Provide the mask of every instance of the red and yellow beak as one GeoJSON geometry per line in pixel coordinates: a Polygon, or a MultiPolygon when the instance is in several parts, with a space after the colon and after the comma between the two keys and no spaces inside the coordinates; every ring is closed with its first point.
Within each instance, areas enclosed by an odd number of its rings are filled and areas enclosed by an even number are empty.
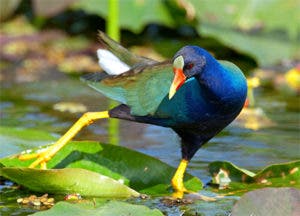
{"type": "Polygon", "coordinates": [[[171,86],[169,92],[169,99],[170,99],[174,96],[176,92],[184,83],[186,79],[186,77],[183,72],[184,62],[184,60],[182,56],[179,56],[174,60],[173,65],[173,70],[175,75],[171,86]]]}

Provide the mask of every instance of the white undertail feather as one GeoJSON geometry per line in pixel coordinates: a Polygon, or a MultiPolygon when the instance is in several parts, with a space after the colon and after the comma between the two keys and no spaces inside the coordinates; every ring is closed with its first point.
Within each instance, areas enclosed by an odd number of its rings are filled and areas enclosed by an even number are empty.
{"type": "Polygon", "coordinates": [[[130,68],[128,65],[123,62],[116,56],[111,52],[107,50],[103,49],[98,49],[97,52],[99,66],[107,73],[111,75],[118,75],[123,73],[129,70],[130,68]]]}

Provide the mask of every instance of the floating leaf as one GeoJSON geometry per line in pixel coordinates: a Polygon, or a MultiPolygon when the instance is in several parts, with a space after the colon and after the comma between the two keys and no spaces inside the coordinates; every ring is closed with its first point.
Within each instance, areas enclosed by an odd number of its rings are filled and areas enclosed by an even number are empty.
{"type": "MultiPolygon", "coordinates": [[[[107,176],[116,180],[124,182],[124,184],[142,193],[157,195],[168,194],[172,193],[170,183],[172,177],[176,169],[150,156],[128,149],[124,147],[105,144],[101,144],[97,142],[84,142],[70,142],[63,148],[48,162],[47,166],[52,169],[73,168],[83,168],[107,176]]],[[[6,167],[28,167],[32,161],[21,161],[15,156],[12,156],[0,159],[1,164],[6,167]]],[[[188,174],[185,174],[185,185],[189,190],[196,191],[200,190],[202,188],[202,184],[199,179],[188,174]]],[[[22,130],[19,134],[20,137],[27,137],[27,130],[22,130]]],[[[31,150],[32,153],[42,151],[45,147],[31,150]]],[[[38,140],[38,131],[35,136],[38,140]]]]}
{"type": "Polygon", "coordinates": [[[231,179],[231,181],[242,182],[253,182],[252,177],[256,174],[244,169],[242,169],[229,162],[223,161],[216,161],[209,164],[209,170],[213,177],[213,183],[218,183],[218,180],[214,178],[219,174],[220,170],[221,170],[226,173],[227,173],[227,177],[231,179]]]}
{"type": "Polygon", "coordinates": [[[139,193],[117,181],[106,176],[100,175],[100,174],[83,169],[77,168],[53,169],[46,170],[26,168],[19,168],[5,167],[1,169],[1,175],[33,191],[44,193],[59,194],[79,193],[84,196],[109,197],[124,197],[139,196],[139,193]]]}
{"type": "Polygon", "coordinates": [[[243,190],[245,191],[262,187],[270,186],[277,187],[288,187],[290,186],[300,188],[300,160],[287,163],[277,164],[267,167],[261,171],[256,174],[244,169],[238,167],[229,162],[223,161],[219,161],[213,162],[209,164],[209,170],[213,178],[213,183],[219,184],[220,180],[220,176],[219,175],[220,171],[225,172],[230,181],[229,185],[226,187],[231,191],[243,190]]]}
{"type": "Polygon", "coordinates": [[[0,126],[0,149],[6,150],[0,152],[0,157],[2,157],[17,153],[25,150],[29,148],[32,148],[37,147],[41,145],[44,145],[53,141],[55,141],[55,137],[49,133],[41,131],[29,129],[16,128],[0,126]]]}
{"type": "Polygon", "coordinates": [[[271,215],[269,216],[278,215],[297,215],[300,211],[299,199],[300,195],[300,191],[294,188],[265,188],[246,193],[234,206],[232,210],[232,216],[247,215],[266,215],[264,216],[271,215]]]}
{"type": "Polygon", "coordinates": [[[280,187],[286,186],[286,187],[290,186],[300,188],[300,160],[298,161],[285,163],[272,165],[268,167],[257,173],[254,177],[255,182],[258,184],[268,185],[273,186],[282,186],[280,187]]]}
{"type": "Polygon", "coordinates": [[[54,216],[58,215],[63,216],[75,215],[79,216],[94,215],[108,216],[123,215],[138,216],[142,215],[147,216],[164,216],[157,208],[152,210],[145,206],[129,204],[124,202],[116,201],[111,201],[106,204],[94,207],[95,204],[91,202],[87,203],[76,204],[72,204],[67,202],[61,202],[57,203],[54,207],[49,210],[35,213],[34,216],[54,216]]]}

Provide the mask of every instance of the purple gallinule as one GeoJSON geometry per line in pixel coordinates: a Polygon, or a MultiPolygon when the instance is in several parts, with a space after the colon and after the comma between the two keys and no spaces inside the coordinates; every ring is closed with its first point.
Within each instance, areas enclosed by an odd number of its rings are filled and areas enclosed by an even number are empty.
{"type": "Polygon", "coordinates": [[[186,190],[183,183],[183,178],[187,165],[198,149],[234,120],[240,112],[245,102],[247,91],[246,79],[240,69],[230,62],[217,60],[207,51],[197,46],[186,46],[180,49],[174,56],[172,60],[161,62],[135,55],[108,37],[100,31],[99,36],[102,48],[98,50],[99,63],[105,72],[85,74],[82,78],[88,85],[110,98],[122,103],[111,110],[100,112],[87,112],[52,146],[48,150],[37,155],[23,155],[20,159],[37,158],[29,167],[34,167],[40,164],[42,168],[46,168],[46,162],[69,141],[84,127],[96,120],[106,118],[115,118],[172,128],[181,138],[182,159],[171,181],[175,192],[173,196],[181,198],[186,190]]]}

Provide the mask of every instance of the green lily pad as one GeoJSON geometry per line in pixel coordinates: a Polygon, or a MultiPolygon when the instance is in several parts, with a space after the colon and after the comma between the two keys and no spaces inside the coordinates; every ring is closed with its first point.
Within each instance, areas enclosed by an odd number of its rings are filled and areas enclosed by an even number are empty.
{"type": "Polygon", "coordinates": [[[2,157],[17,153],[23,151],[27,149],[36,147],[55,141],[55,137],[49,133],[41,131],[29,129],[18,128],[14,128],[10,127],[0,126],[0,149],[5,149],[5,151],[1,151],[0,153],[0,157],[2,157]]]}
{"type": "Polygon", "coordinates": [[[232,216],[247,215],[296,215],[299,213],[300,209],[299,203],[300,191],[294,188],[263,188],[265,189],[260,189],[246,193],[234,206],[232,210],[232,216]]]}
{"type": "Polygon", "coordinates": [[[26,168],[5,167],[1,169],[1,175],[31,190],[44,193],[59,194],[63,194],[78,193],[84,196],[109,197],[135,197],[139,196],[139,193],[128,187],[120,182],[106,176],[93,172],[84,169],[76,168],[52,169],[46,170],[26,168]]]}
{"type": "MultiPolygon", "coordinates": [[[[47,164],[48,168],[52,169],[75,168],[80,168],[92,171],[104,175],[121,182],[133,189],[142,193],[153,195],[164,195],[169,194],[172,192],[170,184],[171,179],[176,169],[150,156],[128,149],[124,147],[98,143],[99,142],[81,141],[79,142],[70,142],[57,153],[47,164]]],[[[14,155],[0,159],[0,163],[5,167],[28,167],[33,160],[27,161],[21,161],[14,155]]],[[[202,184],[200,180],[192,175],[186,174],[184,180],[185,185],[189,190],[196,191],[200,190],[202,188],[202,184]]],[[[25,151],[28,152],[37,152],[42,150],[48,146],[43,147],[25,151]]],[[[27,130],[22,130],[18,136],[21,137],[27,137],[27,130]]],[[[38,131],[35,137],[38,139],[38,131]]]]}
{"type": "Polygon", "coordinates": [[[219,189],[226,189],[229,191],[235,191],[240,190],[245,192],[245,191],[263,187],[293,187],[300,188],[300,160],[286,163],[272,165],[264,169],[256,174],[247,170],[240,168],[229,162],[225,161],[219,161],[213,162],[209,164],[209,171],[213,177],[212,183],[221,185],[219,189]]]}
{"type": "Polygon", "coordinates": [[[142,215],[149,216],[164,216],[158,209],[150,209],[145,206],[129,204],[124,202],[116,201],[111,201],[99,206],[94,206],[95,204],[91,202],[87,203],[76,204],[72,204],[67,202],[61,202],[57,203],[54,207],[49,210],[35,213],[34,216],[54,216],[58,215],[62,216],[66,215],[75,215],[79,216],[94,215],[108,216],[123,215],[138,216],[142,215]]]}

